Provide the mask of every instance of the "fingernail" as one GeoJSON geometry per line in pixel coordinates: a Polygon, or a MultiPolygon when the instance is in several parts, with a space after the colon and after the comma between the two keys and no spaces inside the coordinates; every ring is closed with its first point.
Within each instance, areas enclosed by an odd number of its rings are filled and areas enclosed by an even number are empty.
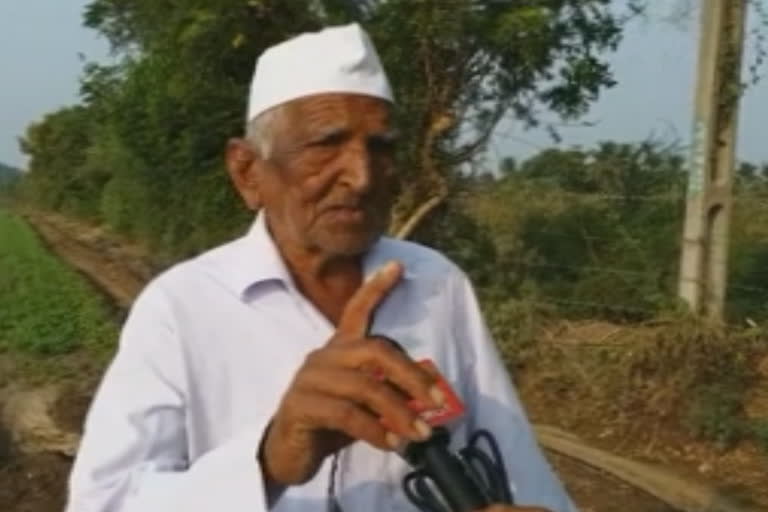
{"type": "Polygon", "coordinates": [[[430,396],[435,404],[438,406],[442,406],[445,402],[445,395],[443,391],[437,386],[432,386],[429,392],[430,396]]]}
{"type": "Polygon", "coordinates": [[[378,276],[396,271],[398,264],[396,261],[392,260],[393,261],[389,261],[381,267],[377,273],[377,277],[378,276]]]}
{"type": "Polygon", "coordinates": [[[382,275],[386,273],[388,267],[391,262],[381,266],[364,278],[366,282],[380,278],[382,275]]]}
{"type": "Polygon", "coordinates": [[[414,421],[414,427],[419,434],[422,439],[426,440],[431,436],[432,430],[430,426],[422,419],[418,419],[414,421]]]}
{"type": "Polygon", "coordinates": [[[395,450],[399,450],[402,444],[401,438],[395,434],[391,432],[387,432],[385,436],[386,443],[395,450]]]}

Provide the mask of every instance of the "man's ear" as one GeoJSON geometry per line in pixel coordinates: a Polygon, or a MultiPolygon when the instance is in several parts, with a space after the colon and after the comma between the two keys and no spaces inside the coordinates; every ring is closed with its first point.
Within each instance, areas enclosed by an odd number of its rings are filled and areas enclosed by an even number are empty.
{"type": "Polygon", "coordinates": [[[261,197],[259,183],[259,176],[262,165],[260,158],[244,139],[234,138],[228,141],[226,151],[226,163],[229,175],[234,185],[249,210],[256,211],[261,207],[261,197]]]}

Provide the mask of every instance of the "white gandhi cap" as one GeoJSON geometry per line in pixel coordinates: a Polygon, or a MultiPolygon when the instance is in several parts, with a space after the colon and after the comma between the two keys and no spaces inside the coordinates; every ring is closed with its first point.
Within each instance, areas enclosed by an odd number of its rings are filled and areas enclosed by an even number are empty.
{"type": "Polygon", "coordinates": [[[302,34],[265,50],[258,59],[251,86],[248,110],[248,121],[276,106],[295,99],[322,93],[352,93],[381,98],[394,103],[392,91],[376,50],[366,32],[356,23],[326,28],[319,31],[302,34]]]}

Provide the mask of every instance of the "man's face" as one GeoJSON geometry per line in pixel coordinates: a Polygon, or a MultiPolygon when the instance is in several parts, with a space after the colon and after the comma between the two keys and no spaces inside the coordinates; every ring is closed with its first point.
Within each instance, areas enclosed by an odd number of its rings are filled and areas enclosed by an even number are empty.
{"type": "Polygon", "coordinates": [[[272,153],[267,160],[256,162],[261,202],[266,210],[270,226],[277,238],[300,244],[307,249],[334,255],[352,256],[364,252],[386,229],[389,218],[393,179],[393,154],[394,138],[390,105],[382,100],[363,96],[344,94],[326,94],[290,102],[274,124],[272,153]]]}

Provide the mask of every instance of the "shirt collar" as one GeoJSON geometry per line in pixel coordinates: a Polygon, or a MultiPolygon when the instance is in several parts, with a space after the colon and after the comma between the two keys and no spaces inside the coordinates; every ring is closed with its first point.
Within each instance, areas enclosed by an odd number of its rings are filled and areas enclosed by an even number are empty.
{"type": "Polygon", "coordinates": [[[244,264],[239,267],[240,294],[244,294],[250,286],[266,281],[277,280],[293,287],[293,279],[268,229],[264,209],[259,212],[244,239],[245,249],[240,256],[244,264]]]}
{"type": "MultiPolygon", "coordinates": [[[[295,288],[294,280],[268,229],[264,210],[262,208],[257,215],[248,232],[242,240],[242,245],[229,271],[237,292],[243,297],[251,287],[263,282],[272,281],[279,281],[291,288],[295,288]]],[[[413,270],[409,267],[408,262],[398,258],[397,251],[387,250],[391,243],[386,237],[382,237],[369,249],[363,260],[363,268],[364,280],[368,279],[380,266],[393,259],[400,261],[404,266],[403,279],[410,280],[415,277],[413,270]]]]}

